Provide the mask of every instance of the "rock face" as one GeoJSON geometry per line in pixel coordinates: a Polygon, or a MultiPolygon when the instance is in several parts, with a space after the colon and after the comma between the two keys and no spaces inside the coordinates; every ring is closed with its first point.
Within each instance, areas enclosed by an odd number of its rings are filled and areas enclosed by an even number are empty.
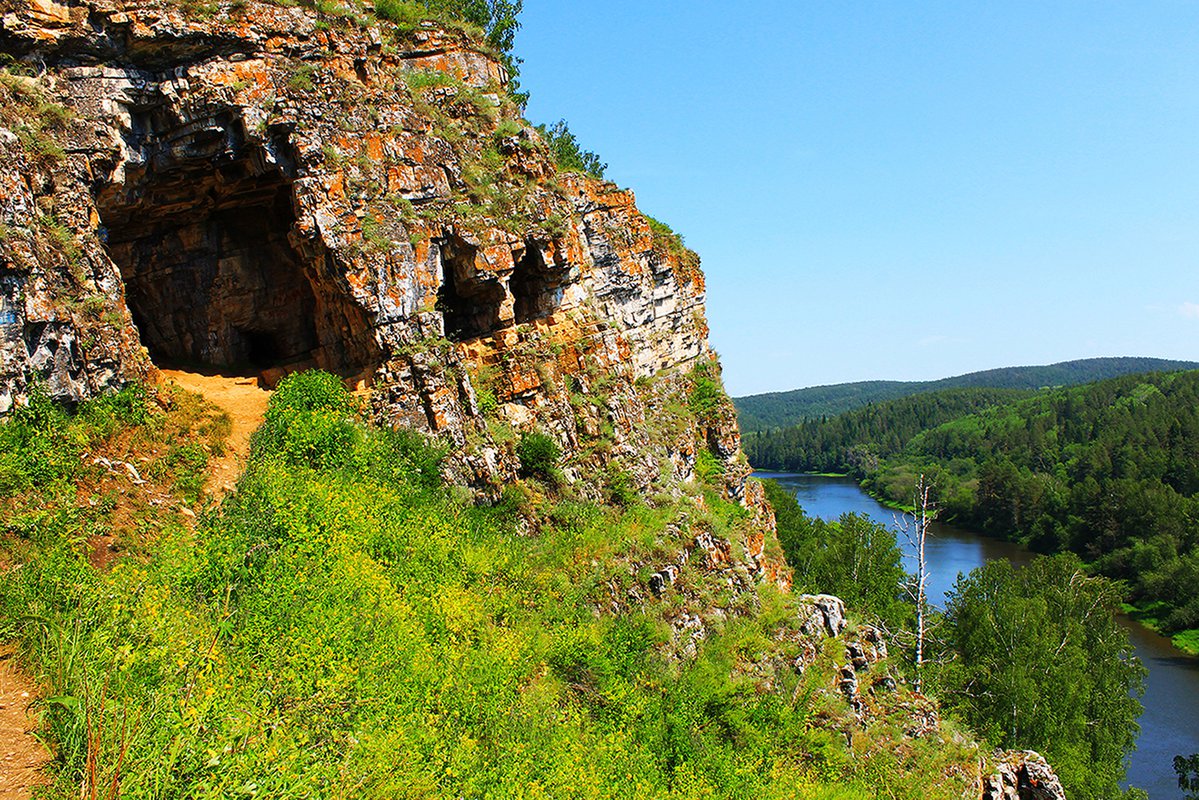
{"type": "Polygon", "coordinates": [[[830,595],[822,594],[820,595],[804,595],[799,598],[801,603],[799,616],[802,622],[801,629],[805,634],[826,633],[830,636],[839,636],[846,626],[844,602],[840,598],[830,595]]]}
{"type": "Polygon", "coordinates": [[[994,771],[983,779],[982,800],[1065,800],[1066,796],[1059,779],[1043,757],[1033,751],[1005,751],[996,753],[994,771]]]}
{"type": "Polygon", "coordinates": [[[629,491],[678,493],[703,459],[729,496],[753,511],[742,547],[754,577],[787,581],[780,559],[766,551],[774,515],[749,477],[731,403],[698,390],[719,386],[719,368],[707,343],[703,278],[696,255],[638,211],[632,193],[600,180],[558,170],[540,138],[508,95],[504,67],[467,33],[425,25],[407,33],[377,19],[242,1],[207,10],[155,0],[84,0],[63,6],[53,0],[2,0],[0,48],[17,67],[0,72],[0,324],[0,414],[23,400],[37,380],[59,399],[79,400],[171,365],[256,375],[269,386],[293,370],[320,366],[367,390],[380,422],[417,427],[450,443],[449,479],[496,497],[521,471],[515,447],[522,434],[539,429],[557,440],[565,456],[561,471],[580,493],[598,499],[629,491]]]}

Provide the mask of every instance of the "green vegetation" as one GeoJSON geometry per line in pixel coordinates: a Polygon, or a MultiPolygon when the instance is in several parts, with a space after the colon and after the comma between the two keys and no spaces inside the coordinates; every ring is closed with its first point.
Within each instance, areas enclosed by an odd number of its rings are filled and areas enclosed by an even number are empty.
{"type": "Polygon", "coordinates": [[[863,484],[873,492],[895,499],[906,496],[911,475],[923,471],[933,476],[944,512],[960,522],[998,536],[1011,537],[1043,552],[1074,551],[1096,572],[1127,582],[1131,602],[1141,607],[1151,606],[1163,632],[1171,634],[1199,627],[1199,599],[1193,591],[1199,579],[1199,371],[1122,377],[1086,386],[1043,392],[1032,398],[963,417],[915,436],[901,453],[881,463],[863,484]]]}
{"type": "Polygon", "coordinates": [[[798,504],[793,494],[774,481],[763,481],[769,501],[775,510],[778,534],[787,562],[793,571],[793,585],[797,591],[834,594],[846,602],[849,607],[893,631],[897,631],[912,618],[912,606],[903,599],[908,576],[902,566],[902,556],[893,531],[858,514],[845,514],[836,523],[808,517],[798,504]]]}
{"type": "Polygon", "coordinates": [[[943,517],[997,536],[1011,538],[1042,552],[1075,551],[1093,571],[1124,581],[1139,617],[1189,648],[1198,638],[1199,600],[1191,589],[1199,582],[1199,371],[1127,376],[1069,389],[1046,390],[1029,397],[975,389],[933,393],[863,408],[829,420],[747,438],[754,465],[797,469],[844,470],[862,479],[866,490],[890,503],[906,502],[920,473],[931,477],[943,517]]]}
{"type": "Polygon", "coordinates": [[[941,424],[995,405],[1029,396],[1032,392],[1012,389],[946,389],[868,405],[836,416],[807,420],[792,427],[755,432],[744,437],[744,447],[751,463],[757,468],[803,472],[851,472],[859,478],[877,468],[880,459],[895,455],[917,434],[941,424]]]}
{"type": "Polygon", "coordinates": [[[1193,754],[1189,756],[1177,755],[1173,761],[1173,767],[1178,779],[1178,786],[1184,793],[1184,800],[1199,800],[1199,754],[1193,754]]]}
{"type": "Polygon", "coordinates": [[[78,415],[70,416],[39,387],[34,386],[28,404],[15,408],[11,416],[0,429],[0,497],[8,497],[36,486],[71,480],[79,476],[84,455],[91,445],[112,435],[118,425],[143,423],[145,419],[144,393],[134,389],[107,396],[85,406],[78,415]]]}
{"type": "Polygon", "coordinates": [[[194,444],[210,452],[205,411],[182,396],[163,414],[135,391],[85,405],[71,416],[40,398],[2,427],[8,497],[0,548],[0,579],[0,635],[18,641],[23,664],[48,688],[45,735],[59,755],[48,799],[110,794],[141,797],[644,797],[867,798],[881,790],[900,798],[956,797],[978,751],[942,738],[904,739],[898,715],[912,695],[866,696],[874,722],[861,729],[832,685],[835,664],[845,660],[844,644],[832,639],[802,676],[790,668],[800,646],[778,630],[795,623],[793,600],[763,586],[752,605],[731,603],[731,613],[687,661],[670,658],[671,618],[717,599],[698,564],[688,564],[663,596],[611,614],[649,565],[665,563],[687,544],[677,526],[693,525],[729,540],[748,513],[709,494],[704,504],[616,509],[548,499],[536,536],[516,535],[509,509],[466,506],[438,480],[438,456],[415,434],[371,428],[336,378],[319,373],[289,376],[275,393],[245,474],[221,506],[183,514],[182,493],[160,494],[192,460],[162,458],[170,448],[194,444]],[[132,505],[135,492],[90,491],[90,462],[78,453],[120,452],[131,463],[162,464],[151,498],[132,505]],[[129,530],[130,553],[105,569],[89,564],[89,535],[103,528],[129,530]],[[44,438],[83,448],[62,457],[44,438]],[[855,726],[852,750],[839,729],[855,726]]]}
{"type": "MultiPolygon", "coordinates": [[[[306,92],[312,90],[315,84],[314,79],[318,72],[318,68],[312,64],[298,63],[288,76],[287,84],[290,89],[300,92],[306,92]]],[[[327,146],[326,153],[332,146],[327,146]]]]}
{"type": "Polygon", "coordinates": [[[517,455],[520,462],[522,473],[528,477],[533,477],[556,484],[559,480],[558,463],[561,456],[561,449],[553,438],[543,432],[533,432],[522,435],[517,446],[517,455]]]}
{"type": "Polygon", "coordinates": [[[1072,798],[1120,797],[1119,782],[1124,776],[1123,758],[1135,744],[1144,669],[1134,656],[1127,632],[1112,618],[1119,607],[1119,588],[1105,579],[1085,576],[1076,557],[1060,555],[1035,559],[1028,567],[1017,569],[1004,559],[991,562],[959,580],[949,599],[945,615],[944,644],[953,655],[940,673],[941,697],[991,741],[1002,747],[1036,749],[1049,760],[1072,798]]]}
{"type": "MultiPolygon", "coordinates": [[[[1119,607],[1119,586],[1104,578],[1086,577],[1076,556],[1038,557],[1026,569],[1014,569],[1008,561],[990,562],[958,580],[943,618],[935,614],[920,675],[926,688],[995,747],[1038,750],[1051,762],[1071,798],[1119,798],[1124,756],[1135,743],[1144,670],[1134,656],[1127,632],[1114,620],[1119,607]]],[[[911,578],[904,573],[894,532],[852,513],[833,523],[807,517],[790,492],[771,480],[763,483],[776,513],[780,540],[798,591],[835,593],[857,612],[886,629],[893,649],[914,643],[915,608],[905,597],[911,578]]]]}
{"type": "Polygon", "coordinates": [[[0,119],[13,128],[27,154],[41,166],[46,167],[65,159],[65,153],[58,139],[74,116],[71,111],[48,97],[42,85],[34,78],[20,74],[17,65],[12,65],[0,71],[0,119]]]}
{"type": "Polygon", "coordinates": [[[552,157],[560,169],[589,175],[598,179],[603,179],[607,164],[602,162],[595,153],[582,149],[573,133],[569,129],[565,120],[560,120],[551,126],[538,125],[537,129],[548,146],[552,157]]]}
{"type": "Polygon", "coordinates": [[[1071,386],[1129,374],[1199,368],[1199,363],[1150,358],[1086,358],[1045,366],[1005,368],[978,372],[927,382],[872,381],[822,386],[734,398],[740,425],[744,433],[789,426],[808,420],[839,414],[866,405],[936,390],[954,388],[975,388],[1036,390],[1046,387],[1071,386]]]}
{"type": "Polygon", "coordinates": [[[692,414],[701,421],[709,421],[728,405],[728,399],[723,387],[718,364],[714,361],[697,363],[689,375],[688,405],[692,414]]]}
{"type": "Polygon", "coordinates": [[[660,256],[671,256],[676,259],[678,264],[682,269],[682,277],[686,280],[693,280],[699,273],[700,262],[697,254],[686,247],[683,236],[672,229],[669,225],[646,214],[646,218],[652,234],[654,251],[660,256]]]}

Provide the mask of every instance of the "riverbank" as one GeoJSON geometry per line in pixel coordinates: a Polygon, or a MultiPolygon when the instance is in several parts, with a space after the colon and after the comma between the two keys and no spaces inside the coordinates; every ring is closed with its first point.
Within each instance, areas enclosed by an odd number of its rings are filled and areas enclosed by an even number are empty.
{"type": "MultiPolygon", "coordinates": [[[[1163,630],[1161,614],[1169,609],[1162,603],[1133,603],[1125,601],[1122,605],[1122,611],[1130,619],[1156,634],[1169,638],[1174,646],[1188,656],[1199,658],[1199,628],[1185,630],[1169,633],[1163,630]]],[[[803,476],[815,478],[836,478],[854,481],[860,491],[879,505],[893,511],[910,514],[915,512],[914,506],[899,503],[871,492],[847,474],[825,473],[792,473],[771,471],[769,475],[784,475],[803,476]]],[[[961,526],[952,521],[946,521],[954,527],[980,537],[995,541],[1008,542],[1023,549],[1023,544],[1015,540],[999,538],[967,526],[961,526]]]]}
{"type": "Polygon", "coordinates": [[[1161,628],[1161,621],[1159,614],[1165,609],[1165,605],[1161,603],[1148,603],[1136,604],[1125,602],[1122,606],[1122,610],[1126,616],[1148,629],[1171,640],[1173,646],[1193,657],[1199,657],[1199,629],[1188,629],[1173,634],[1165,633],[1161,628]]]}

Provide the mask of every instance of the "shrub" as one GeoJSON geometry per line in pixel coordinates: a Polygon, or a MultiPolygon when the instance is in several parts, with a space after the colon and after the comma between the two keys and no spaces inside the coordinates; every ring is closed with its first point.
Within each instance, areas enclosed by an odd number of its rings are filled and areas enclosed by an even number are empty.
{"type": "Polygon", "coordinates": [[[522,474],[528,477],[533,477],[556,483],[559,477],[557,463],[561,456],[561,449],[553,438],[541,431],[523,434],[517,446],[517,455],[520,461],[522,474]]]}
{"type": "Polygon", "coordinates": [[[271,399],[262,427],[253,435],[252,453],[256,459],[278,458],[292,464],[324,468],[332,468],[344,464],[356,439],[356,432],[352,420],[354,409],[352,398],[337,376],[318,370],[290,374],[282,381],[271,399]]]}
{"type": "Polygon", "coordinates": [[[573,133],[569,129],[565,120],[560,120],[548,128],[544,125],[538,125],[537,129],[545,141],[556,163],[560,169],[586,174],[598,179],[603,179],[607,164],[602,162],[596,154],[582,149],[573,133]]]}
{"type": "Polygon", "coordinates": [[[701,420],[706,421],[720,408],[728,401],[714,364],[704,363],[696,366],[689,377],[691,383],[688,395],[688,403],[691,411],[701,420]]]}
{"type": "Polygon", "coordinates": [[[287,83],[289,88],[298,92],[307,92],[313,89],[315,84],[314,79],[317,70],[315,66],[308,64],[299,64],[292,72],[289,76],[287,83]]]}
{"type": "Polygon", "coordinates": [[[376,0],[375,7],[376,14],[381,18],[397,24],[403,29],[409,29],[416,26],[428,13],[426,9],[417,3],[409,2],[405,0],[376,0]]]}
{"type": "Polygon", "coordinates": [[[696,465],[696,471],[702,481],[708,482],[724,474],[724,464],[707,448],[702,448],[697,452],[696,465]]]}

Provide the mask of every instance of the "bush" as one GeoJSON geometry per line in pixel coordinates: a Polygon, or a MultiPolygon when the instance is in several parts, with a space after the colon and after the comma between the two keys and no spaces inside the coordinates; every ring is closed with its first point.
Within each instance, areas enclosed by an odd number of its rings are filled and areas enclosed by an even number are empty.
{"type": "Polygon", "coordinates": [[[357,438],[353,420],[355,408],[352,397],[337,376],[317,370],[288,375],[279,385],[270,402],[263,425],[254,435],[251,453],[255,459],[278,458],[292,464],[332,469],[345,463],[357,438]]]}
{"type": "Polygon", "coordinates": [[[691,411],[702,421],[708,420],[723,406],[728,402],[727,397],[720,380],[718,369],[713,363],[703,363],[696,366],[689,377],[691,385],[688,397],[688,404],[691,411]]]}
{"type": "Polygon", "coordinates": [[[523,434],[517,446],[517,453],[521,466],[521,473],[527,477],[539,478],[556,484],[560,476],[557,467],[562,452],[556,441],[545,433],[534,432],[523,434]]]}
{"type": "Polygon", "coordinates": [[[537,129],[548,146],[551,154],[560,169],[589,175],[598,179],[603,179],[607,164],[602,162],[596,154],[582,149],[573,133],[569,129],[565,120],[560,120],[548,128],[544,125],[538,125],[537,129]]]}
{"type": "Polygon", "coordinates": [[[724,474],[725,466],[707,447],[700,449],[697,454],[696,463],[696,471],[701,480],[705,482],[710,482],[724,474]]]}
{"type": "Polygon", "coordinates": [[[376,14],[381,18],[400,25],[402,29],[409,29],[414,27],[423,19],[428,16],[428,11],[420,4],[403,0],[376,0],[375,7],[376,14]]]}
{"type": "Polygon", "coordinates": [[[28,404],[15,409],[0,428],[0,497],[54,481],[69,478],[79,469],[81,452],[93,443],[109,437],[122,425],[138,425],[144,422],[147,414],[145,390],[139,385],[93,399],[79,406],[73,416],[49,396],[44,387],[36,384],[30,388],[28,404]]]}

